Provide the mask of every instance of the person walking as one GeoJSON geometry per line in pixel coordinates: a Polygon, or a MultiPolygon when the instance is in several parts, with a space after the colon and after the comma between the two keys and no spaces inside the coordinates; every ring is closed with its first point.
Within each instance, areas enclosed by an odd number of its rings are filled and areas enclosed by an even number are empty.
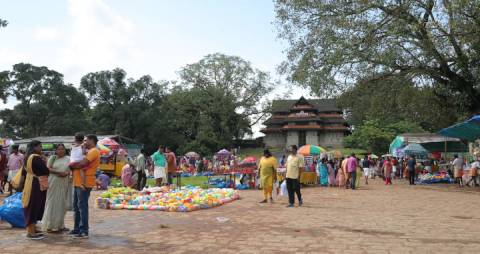
{"type": "Polygon", "coordinates": [[[349,177],[350,188],[353,190],[355,189],[356,181],[356,172],[358,164],[357,159],[354,153],[352,153],[347,162],[347,169],[349,177]]]}
{"type": "Polygon", "coordinates": [[[459,155],[455,154],[454,157],[454,159],[452,163],[454,168],[454,176],[456,181],[458,181],[459,185],[459,187],[463,187],[464,186],[462,176],[463,178],[463,168],[464,164],[462,159],[457,156],[459,155]]]}
{"type": "Polygon", "coordinates": [[[319,178],[319,184],[322,186],[328,186],[328,176],[327,159],[325,158],[323,158],[318,162],[317,166],[317,170],[319,178]]]}
{"type": "Polygon", "coordinates": [[[413,155],[411,155],[407,162],[407,166],[409,178],[409,184],[411,185],[415,185],[415,172],[417,161],[416,163],[415,156],[413,155]]]}
{"type": "Polygon", "coordinates": [[[166,169],[167,163],[166,158],[164,154],[164,147],[159,145],[159,149],[152,155],[152,159],[154,164],[154,177],[156,182],[156,186],[158,187],[162,186],[162,183],[163,179],[166,179],[166,169]]]}
{"type": "Polygon", "coordinates": [[[393,165],[392,161],[390,157],[387,157],[385,161],[383,166],[385,179],[385,185],[392,185],[392,179],[393,165]]]}
{"type": "Polygon", "coordinates": [[[50,233],[56,233],[70,230],[65,227],[64,221],[67,209],[72,206],[72,194],[71,190],[72,188],[70,180],[68,176],[70,175],[70,169],[69,165],[70,159],[66,154],[66,149],[64,144],[57,144],[55,155],[52,155],[47,162],[47,166],[49,170],[49,180],[48,178],[49,187],[46,198],[46,202],[45,209],[42,220],[42,229],[50,233]]]}
{"type": "MultiPolygon", "coordinates": [[[[176,157],[175,153],[172,152],[167,146],[166,149],[166,156],[165,154],[167,161],[167,179],[168,185],[174,184],[173,183],[173,178],[176,173],[177,168],[176,157]]],[[[198,159],[197,163],[201,162],[198,159]]],[[[197,167],[196,167],[197,169],[199,168],[197,167]]]]}
{"type": "Polygon", "coordinates": [[[328,183],[330,187],[334,187],[335,185],[335,164],[332,159],[327,162],[328,176],[328,183]]]}
{"type": "Polygon", "coordinates": [[[20,169],[24,166],[25,158],[23,154],[19,152],[19,148],[18,145],[13,145],[12,148],[12,152],[9,157],[8,160],[7,165],[8,171],[7,182],[9,183],[9,187],[8,191],[11,193],[8,195],[12,195],[13,193],[12,183],[11,183],[13,179],[20,169]]]}
{"type": "Polygon", "coordinates": [[[89,238],[89,218],[88,203],[91,191],[96,185],[96,179],[95,175],[97,169],[100,164],[100,154],[97,145],[98,140],[97,136],[90,134],[85,137],[84,144],[85,147],[88,151],[84,159],[80,162],[72,166],[73,170],[74,198],[73,206],[74,212],[74,229],[68,233],[76,238],[89,238]],[[82,178],[81,170],[83,170],[85,179],[85,184],[82,183],[83,179],[82,178]]]}
{"type": "Polygon", "coordinates": [[[138,176],[137,187],[137,189],[141,191],[146,186],[146,182],[147,166],[146,158],[144,149],[141,149],[139,155],[136,157],[135,162],[136,171],[138,176]]]}
{"type": "Polygon", "coordinates": [[[8,166],[7,168],[8,159],[6,155],[6,153],[4,153],[2,148],[0,145],[0,194],[3,194],[4,192],[4,187],[6,183],[6,177],[8,174],[8,166]]]}
{"type": "Polygon", "coordinates": [[[368,185],[368,179],[369,177],[371,164],[369,159],[367,155],[366,154],[362,162],[363,174],[365,178],[365,184],[368,185]]]}
{"type": "Polygon", "coordinates": [[[263,155],[263,156],[260,160],[258,168],[259,171],[258,174],[260,177],[260,183],[263,190],[264,199],[259,203],[267,203],[267,200],[270,200],[273,204],[273,198],[272,194],[274,181],[275,183],[277,179],[277,171],[276,173],[277,165],[277,159],[272,156],[271,152],[267,149],[265,149],[263,155]]]}
{"type": "Polygon", "coordinates": [[[478,156],[475,161],[475,162],[472,163],[470,169],[470,179],[466,184],[468,187],[473,180],[473,187],[479,186],[477,183],[478,170],[480,167],[480,161],[478,156]]]}
{"type": "Polygon", "coordinates": [[[305,166],[304,159],[301,155],[297,155],[297,151],[298,149],[296,145],[292,145],[290,148],[290,154],[287,159],[286,166],[286,182],[289,200],[289,205],[286,207],[294,207],[295,195],[296,194],[299,202],[299,206],[303,206],[303,200],[301,195],[300,184],[300,176],[305,166]]]}
{"type": "Polygon", "coordinates": [[[36,226],[37,221],[42,219],[44,212],[48,183],[48,179],[49,171],[42,157],[42,146],[40,141],[34,140],[28,144],[25,166],[22,170],[22,175],[24,178],[24,186],[22,198],[22,207],[23,207],[25,223],[27,232],[26,239],[39,240],[44,238],[43,233],[37,231],[36,226]]]}

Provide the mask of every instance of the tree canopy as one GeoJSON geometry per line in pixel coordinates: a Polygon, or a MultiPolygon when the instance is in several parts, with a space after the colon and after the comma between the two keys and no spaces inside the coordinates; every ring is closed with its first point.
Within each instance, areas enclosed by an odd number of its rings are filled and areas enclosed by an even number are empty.
{"type": "Polygon", "coordinates": [[[272,86],[268,74],[252,67],[250,63],[238,57],[219,54],[207,55],[197,63],[186,66],[180,70],[179,80],[174,82],[155,81],[148,74],[137,79],[128,78],[126,72],[120,68],[89,73],[82,77],[78,88],[70,84],[65,84],[62,74],[48,68],[22,63],[14,65],[12,70],[0,71],[0,100],[5,102],[12,95],[19,103],[12,109],[5,109],[0,111],[1,120],[0,129],[3,135],[25,138],[46,135],[71,135],[79,131],[101,134],[118,134],[132,138],[146,145],[147,150],[154,151],[160,144],[168,146],[182,153],[193,150],[203,154],[210,154],[222,148],[228,148],[251,132],[251,125],[264,113],[258,104],[270,90],[272,86]]]}
{"type": "Polygon", "coordinates": [[[301,0],[276,0],[275,6],[280,37],[289,42],[288,59],[281,66],[281,72],[289,74],[291,82],[310,87],[317,94],[323,96],[338,95],[360,80],[383,80],[389,77],[407,77],[418,85],[432,87],[436,96],[443,98],[453,97],[457,107],[464,108],[471,114],[480,111],[479,65],[480,59],[480,4],[476,1],[451,1],[429,0],[402,1],[392,0],[313,1],[301,0]]]}

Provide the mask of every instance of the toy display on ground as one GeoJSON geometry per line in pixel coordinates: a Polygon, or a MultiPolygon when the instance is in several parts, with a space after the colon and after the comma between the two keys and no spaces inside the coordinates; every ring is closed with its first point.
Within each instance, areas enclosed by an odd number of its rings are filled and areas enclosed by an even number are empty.
{"type": "Polygon", "coordinates": [[[188,186],[177,189],[171,189],[167,187],[163,187],[146,189],[140,192],[129,188],[113,188],[101,194],[96,200],[97,208],[106,209],[151,210],[177,212],[187,212],[219,206],[233,201],[239,199],[239,193],[232,189],[221,189],[217,188],[203,189],[199,187],[188,186]]]}
{"type": "Polygon", "coordinates": [[[443,183],[454,183],[454,179],[451,178],[448,174],[444,172],[439,172],[441,173],[436,173],[434,174],[428,173],[421,175],[419,175],[419,183],[424,184],[443,183]]]}

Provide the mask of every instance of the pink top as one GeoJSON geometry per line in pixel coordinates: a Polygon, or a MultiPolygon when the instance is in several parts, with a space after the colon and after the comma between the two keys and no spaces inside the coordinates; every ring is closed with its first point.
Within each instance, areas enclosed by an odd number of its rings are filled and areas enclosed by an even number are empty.
{"type": "Polygon", "coordinates": [[[24,160],[24,155],[20,153],[16,154],[12,153],[9,157],[7,166],[10,171],[14,171],[18,170],[23,166],[24,160]]]}
{"type": "Polygon", "coordinates": [[[354,172],[356,171],[357,165],[357,159],[353,156],[349,158],[347,162],[347,170],[349,173],[354,172]]]}

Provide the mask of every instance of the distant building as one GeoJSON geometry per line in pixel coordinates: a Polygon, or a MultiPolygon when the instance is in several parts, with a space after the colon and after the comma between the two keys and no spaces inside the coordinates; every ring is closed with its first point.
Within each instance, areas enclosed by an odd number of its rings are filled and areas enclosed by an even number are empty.
{"type": "Polygon", "coordinates": [[[335,100],[331,99],[314,99],[308,100],[302,97],[298,100],[274,100],[272,104],[272,116],[263,124],[267,127],[261,130],[265,135],[263,142],[268,147],[279,147],[283,148],[292,145],[302,146],[306,144],[317,145],[324,147],[337,148],[343,146],[343,138],[349,131],[348,125],[343,117],[343,113],[341,109],[336,106],[335,100]]]}

